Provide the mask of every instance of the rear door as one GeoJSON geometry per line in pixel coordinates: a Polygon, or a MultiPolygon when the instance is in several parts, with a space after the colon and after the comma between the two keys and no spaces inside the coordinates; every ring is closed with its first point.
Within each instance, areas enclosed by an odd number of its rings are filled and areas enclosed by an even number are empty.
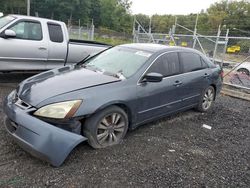
{"type": "Polygon", "coordinates": [[[49,48],[48,61],[46,67],[47,69],[51,69],[60,67],[64,66],[65,61],[67,56],[67,51],[68,43],[66,38],[64,37],[62,25],[52,22],[48,22],[47,24],[49,36],[49,48]]]}
{"type": "Polygon", "coordinates": [[[153,73],[158,73],[163,74],[164,78],[161,82],[155,83],[139,83],[137,87],[137,91],[138,99],[140,103],[137,110],[138,112],[137,117],[138,123],[146,121],[150,119],[170,113],[177,110],[181,107],[181,102],[182,94],[179,88],[182,82],[182,75],[180,75],[180,64],[178,54],[177,52],[170,52],[163,55],[156,59],[156,60],[145,74],[155,72],[153,73]]]}
{"type": "Polygon", "coordinates": [[[181,92],[182,94],[183,92],[183,99],[182,105],[185,106],[193,105],[198,103],[203,90],[209,86],[211,81],[210,78],[210,71],[209,67],[199,54],[198,54],[191,52],[180,52],[179,54],[183,75],[182,73],[183,79],[183,83],[181,87],[180,86],[181,92]]]}
{"type": "Polygon", "coordinates": [[[15,31],[17,37],[13,38],[6,38],[8,39],[0,38],[1,49],[0,52],[0,58],[1,70],[40,70],[46,68],[46,63],[48,56],[48,44],[46,39],[43,35],[42,25],[39,21],[31,20],[19,20],[6,29],[9,29],[15,31]]]}

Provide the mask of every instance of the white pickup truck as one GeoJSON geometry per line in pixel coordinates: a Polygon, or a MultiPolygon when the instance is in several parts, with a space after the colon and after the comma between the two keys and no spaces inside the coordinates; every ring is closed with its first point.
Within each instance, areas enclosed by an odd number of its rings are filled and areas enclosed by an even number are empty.
{"type": "Polygon", "coordinates": [[[70,40],[65,23],[58,21],[35,17],[16,15],[8,15],[0,18],[0,72],[21,71],[29,71],[46,70],[63,66],[79,62],[89,55],[93,55],[111,47],[111,46],[104,44],[90,41],[70,40]]]}

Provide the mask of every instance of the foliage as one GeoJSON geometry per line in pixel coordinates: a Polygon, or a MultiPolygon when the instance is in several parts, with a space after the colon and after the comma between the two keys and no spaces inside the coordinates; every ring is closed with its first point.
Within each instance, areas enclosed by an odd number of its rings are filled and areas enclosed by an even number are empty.
{"type": "Polygon", "coordinates": [[[245,53],[249,53],[250,45],[250,41],[248,40],[242,40],[238,42],[237,41],[237,45],[241,47],[241,50],[240,51],[245,53]]]}
{"type": "MultiPolygon", "coordinates": [[[[79,20],[83,23],[89,23],[93,20],[96,27],[103,27],[123,33],[132,33],[132,28],[134,17],[130,10],[132,0],[52,0],[31,0],[31,14],[34,15],[38,14],[40,17],[53,18],[51,19],[61,20],[69,24],[78,25],[79,20]]],[[[223,29],[228,28],[230,29],[230,34],[236,36],[249,36],[250,26],[250,2],[245,0],[239,1],[223,0],[213,4],[206,10],[202,10],[199,16],[197,31],[202,34],[215,35],[219,25],[224,26],[223,29]],[[239,32],[241,31],[247,31],[245,32],[239,32]]],[[[153,15],[151,19],[152,32],[167,33],[174,23],[176,15],[153,15]]],[[[0,12],[9,13],[26,14],[26,0],[0,0],[0,12]]],[[[197,14],[190,14],[188,15],[177,15],[178,19],[178,24],[183,25],[193,31],[197,14]]],[[[149,29],[150,17],[147,15],[139,14],[135,17],[145,29],[147,32],[149,29]]],[[[192,33],[178,27],[176,32],[186,34],[190,34],[192,33]]]]}
{"type": "MultiPolygon", "coordinates": [[[[199,33],[207,35],[216,35],[219,25],[221,25],[224,33],[226,28],[230,29],[230,34],[236,36],[250,36],[250,2],[242,0],[243,1],[234,1],[222,0],[222,1],[212,4],[206,11],[202,10],[199,14],[198,24],[197,28],[199,33]]],[[[154,32],[167,33],[174,23],[175,17],[179,18],[177,23],[193,31],[195,26],[196,14],[191,14],[187,15],[152,15],[152,31],[154,32]]],[[[144,28],[148,31],[150,17],[142,14],[136,15],[137,19],[144,28]]],[[[188,34],[192,33],[179,27],[176,31],[177,33],[188,34]]]]}
{"type": "MultiPolygon", "coordinates": [[[[79,20],[83,23],[89,23],[93,20],[96,26],[97,27],[101,26],[123,32],[132,32],[132,17],[129,10],[131,5],[131,0],[70,0],[31,0],[31,15],[37,15],[37,14],[41,17],[49,18],[63,21],[68,24],[78,24],[79,20]]],[[[21,14],[26,14],[26,0],[0,0],[0,12],[4,12],[6,14],[14,14],[12,13],[21,14]]]]}

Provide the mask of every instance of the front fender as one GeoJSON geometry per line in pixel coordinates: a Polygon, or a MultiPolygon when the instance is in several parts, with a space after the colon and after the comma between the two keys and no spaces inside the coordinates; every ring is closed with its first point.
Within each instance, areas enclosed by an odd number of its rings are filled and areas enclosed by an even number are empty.
{"type": "Polygon", "coordinates": [[[5,125],[7,130],[17,143],[25,150],[35,156],[50,163],[54,166],[60,166],[64,161],[75,146],[84,141],[88,139],[84,137],[59,128],[55,126],[41,120],[29,114],[29,112],[24,110],[13,104],[11,100],[11,93],[8,98],[5,99],[4,104],[4,111],[7,116],[5,119],[5,125]]]}

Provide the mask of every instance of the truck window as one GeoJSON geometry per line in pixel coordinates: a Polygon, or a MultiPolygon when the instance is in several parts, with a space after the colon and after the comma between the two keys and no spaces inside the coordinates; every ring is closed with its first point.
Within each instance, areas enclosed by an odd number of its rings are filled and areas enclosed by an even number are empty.
{"type": "Polygon", "coordinates": [[[39,22],[21,21],[19,22],[13,26],[12,26],[8,29],[14,30],[16,34],[16,38],[18,39],[31,40],[42,40],[43,36],[42,35],[42,31],[41,24],[39,22]]]}
{"type": "Polygon", "coordinates": [[[53,42],[62,43],[64,39],[63,38],[63,34],[61,26],[59,24],[49,23],[48,24],[49,36],[51,41],[53,42]]]}

